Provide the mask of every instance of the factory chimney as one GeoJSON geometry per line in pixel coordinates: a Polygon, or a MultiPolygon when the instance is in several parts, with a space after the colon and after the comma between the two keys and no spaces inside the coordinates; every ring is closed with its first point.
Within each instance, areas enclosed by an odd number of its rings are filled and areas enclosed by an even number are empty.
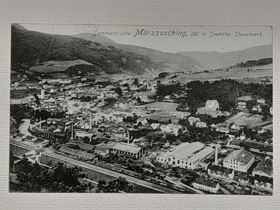
{"type": "Polygon", "coordinates": [[[129,145],[130,141],[130,137],[129,130],[127,130],[127,142],[129,145]]]}
{"type": "Polygon", "coordinates": [[[92,128],[92,113],[90,111],[90,131],[92,128]]]}
{"type": "Polygon", "coordinates": [[[218,165],[218,150],[217,152],[218,148],[217,150],[217,143],[215,146],[215,165],[218,165]]]}
{"type": "Polygon", "coordinates": [[[43,89],[41,89],[41,99],[44,99],[45,97],[45,90],[43,89]]]}

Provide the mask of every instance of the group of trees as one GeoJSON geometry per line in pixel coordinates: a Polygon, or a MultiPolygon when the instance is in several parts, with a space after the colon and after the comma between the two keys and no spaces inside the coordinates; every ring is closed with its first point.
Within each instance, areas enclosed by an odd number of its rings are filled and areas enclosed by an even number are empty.
{"type": "Polygon", "coordinates": [[[93,97],[89,96],[82,96],[81,98],[80,96],[80,101],[83,102],[88,102],[92,100],[97,99],[97,96],[93,97]]]}
{"type": "Polygon", "coordinates": [[[138,118],[140,117],[138,116],[134,113],[133,116],[128,116],[123,118],[123,122],[125,122],[136,123],[138,118]]]}
{"type": "Polygon", "coordinates": [[[125,178],[121,177],[117,177],[119,178],[112,180],[114,181],[109,181],[108,184],[103,180],[100,180],[98,183],[98,188],[96,192],[113,193],[118,193],[122,191],[129,192],[133,191],[134,189],[134,185],[128,182],[125,178]]]}
{"type": "Polygon", "coordinates": [[[161,84],[163,85],[159,85],[158,90],[157,88],[156,95],[161,98],[162,98],[167,95],[171,95],[172,93],[176,93],[177,91],[182,89],[180,83],[176,83],[176,84],[165,85],[161,84]]]}
{"type": "Polygon", "coordinates": [[[22,120],[28,117],[30,117],[32,110],[32,108],[26,105],[11,105],[10,108],[10,116],[15,120],[17,124],[16,127],[18,127],[22,120]]]}
{"type": "Polygon", "coordinates": [[[65,113],[64,111],[58,112],[60,111],[54,112],[49,112],[45,110],[36,110],[33,114],[33,118],[37,119],[38,120],[45,120],[49,118],[56,118],[60,119],[65,117],[65,113]]]}
{"type": "Polygon", "coordinates": [[[243,62],[239,63],[236,64],[236,67],[247,67],[258,66],[263,65],[272,64],[273,60],[272,58],[264,58],[262,59],[256,60],[252,60],[246,61],[244,64],[243,62]]]}
{"type": "Polygon", "coordinates": [[[220,110],[225,111],[229,111],[236,106],[236,99],[241,96],[248,95],[255,97],[259,97],[265,99],[268,105],[272,105],[272,84],[266,84],[250,83],[248,84],[244,83],[240,83],[235,80],[228,79],[226,80],[222,80],[211,83],[208,81],[203,82],[199,81],[192,81],[187,84],[187,96],[185,102],[188,104],[190,113],[195,113],[198,107],[205,106],[206,100],[217,100],[220,106],[220,110]]]}
{"type": "Polygon", "coordinates": [[[25,192],[84,192],[93,188],[91,184],[80,183],[79,178],[84,178],[85,174],[82,173],[82,169],[77,167],[67,167],[60,163],[56,165],[53,169],[47,169],[43,168],[37,163],[33,164],[29,162],[25,157],[18,163],[16,167],[21,167],[17,175],[17,182],[14,186],[16,191],[25,192]]]}

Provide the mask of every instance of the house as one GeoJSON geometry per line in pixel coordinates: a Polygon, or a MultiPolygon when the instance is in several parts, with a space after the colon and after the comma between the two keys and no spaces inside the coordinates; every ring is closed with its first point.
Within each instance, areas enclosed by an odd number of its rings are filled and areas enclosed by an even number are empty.
{"type": "Polygon", "coordinates": [[[235,174],[233,169],[229,169],[218,165],[211,165],[209,166],[207,171],[209,175],[223,178],[227,178],[232,179],[234,178],[235,174]]]}
{"type": "Polygon", "coordinates": [[[237,104],[237,108],[236,109],[242,110],[246,110],[247,108],[247,103],[252,100],[253,100],[251,96],[243,96],[236,99],[237,104]]]}
{"type": "Polygon", "coordinates": [[[194,180],[192,184],[194,188],[199,189],[213,193],[217,193],[219,189],[219,183],[212,181],[209,179],[203,177],[199,177],[194,180]]]}
{"type": "Polygon", "coordinates": [[[198,118],[193,117],[189,117],[188,120],[191,126],[192,124],[192,126],[196,124],[195,123],[200,121],[200,119],[198,118]]]}
{"type": "Polygon", "coordinates": [[[257,103],[264,104],[265,103],[265,99],[259,98],[258,100],[257,98],[257,103]]]}
{"type": "Polygon", "coordinates": [[[254,162],[255,161],[255,157],[252,153],[245,150],[235,150],[231,153],[224,159],[223,164],[224,167],[232,169],[238,171],[243,172],[247,172],[248,170],[254,162]]]}
{"type": "Polygon", "coordinates": [[[30,96],[26,96],[21,98],[12,98],[11,97],[10,102],[11,106],[13,104],[25,104],[35,101],[35,97],[31,95],[30,96]]]}
{"type": "Polygon", "coordinates": [[[258,105],[253,106],[252,111],[253,111],[261,113],[262,112],[262,108],[260,104],[256,104],[258,105]]]}
{"type": "Polygon", "coordinates": [[[207,127],[206,123],[204,122],[197,122],[196,125],[196,127],[200,128],[204,128],[207,127]]]}
{"type": "Polygon", "coordinates": [[[219,104],[217,100],[207,100],[206,103],[205,108],[209,110],[214,110],[214,111],[219,109],[219,104]]]}
{"type": "Polygon", "coordinates": [[[109,154],[109,150],[108,146],[104,143],[102,141],[102,143],[95,145],[94,152],[99,155],[104,156],[108,155],[109,154]]]}
{"type": "Polygon", "coordinates": [[[200,114],[204,115],[205,114],[209,115],[214,118],[217,118],[220,114],[221,116],[221,111],[219,111],[219,104],[217,100],[207,100],[205,107],[202,107],[198,108],[198,110],[196,114],[200,114]]]}
{"type": "Polygon", "coordinates": [[[142,125],[147,125],[148,123],[147,119],[143,117],[141,117],[137,119],[137,124],[138,126],[140,122],[141,124],[142,125]]]}
{"type": "Polygon", "coordinates": [[[160,125],[159,123],[152,123],[151,126],[154,130],[159,129],[160,125]]]}

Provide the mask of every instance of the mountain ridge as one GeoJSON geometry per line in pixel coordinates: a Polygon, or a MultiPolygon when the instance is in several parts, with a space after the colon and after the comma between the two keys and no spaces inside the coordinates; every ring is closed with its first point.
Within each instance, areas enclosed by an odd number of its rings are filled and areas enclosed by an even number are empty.
{"type": "Polygon", "coordinates": [[[245,62],[251,60],[257,60],[265,58],[272,58],[273,51],[273,47],[272,44],[268,44],[270,45],[263,45],[251,47],[246,49],[242,50],[227,52],[222,53],[214,51],[214,52],[193,51],[187,52],[177,52],[177,54],[180,54],[194,59],[199,61],[201,64],[210,69],[227,68],[231,66],[235,65],[238,63],[245,62]]]}

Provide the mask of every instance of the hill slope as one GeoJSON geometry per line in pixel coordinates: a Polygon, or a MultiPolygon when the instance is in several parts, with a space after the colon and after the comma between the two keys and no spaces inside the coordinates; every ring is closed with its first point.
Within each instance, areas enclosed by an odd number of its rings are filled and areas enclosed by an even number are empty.
{"type": "Polygon", "coordinates": [[[101,70],[109,74],[118,73],[122,73],[141,74],[157,68],[160,72],[165,66],[165,64],[153,61],[149,57],[123,51],[114,47],[109,47],[83,39],[64,35],[54,35],[26,30],[16,25],[12,25],[12,52],[11,57],[12,69],[16,70],[19,69],[23,69],[27,70],[31,67],[37,64],[37,65],[47,61],[56,61],[83,60],[90,63],[95,67],[97,71],[101,70]]]}
{"type": "Polygon", "coordinates": [[[245,62],[249,60],[257,60],[265,58],[272,58],[273,50],[272,45],[264,45],[262,46],[258,46],[249,48],[244,50],[228,52],[224,53],[214,52],[202,52],[198,51],[186,52],[179,52],[176,54],[180,54],[185,56],[190,57],[200,62],[201,64],[210,69],[226,68],[230,66],[234,65],[237,63],[245,62]]]}
{"type": "Polygon", "coordinates": [[[105,46],[112,46],[122,50],[126,52],[133,53],[144,56],[148,56],[150,58],[154,61],[167,64],[165,70],[168,71],[194,71],[192,72],[200,71],[204,69],[204,66],[202,65],[196,60],[195,59],[178,54],[170,53],[143,47],[133,45],[129,45],[119,44],[108,38],[107,37],[98,35],[99,36],[93,36],[93,34],[88,33],[86,34],[78,34],[74,36],[77,37],[82,38],[89,41],[98,42],[105,46]]]}

